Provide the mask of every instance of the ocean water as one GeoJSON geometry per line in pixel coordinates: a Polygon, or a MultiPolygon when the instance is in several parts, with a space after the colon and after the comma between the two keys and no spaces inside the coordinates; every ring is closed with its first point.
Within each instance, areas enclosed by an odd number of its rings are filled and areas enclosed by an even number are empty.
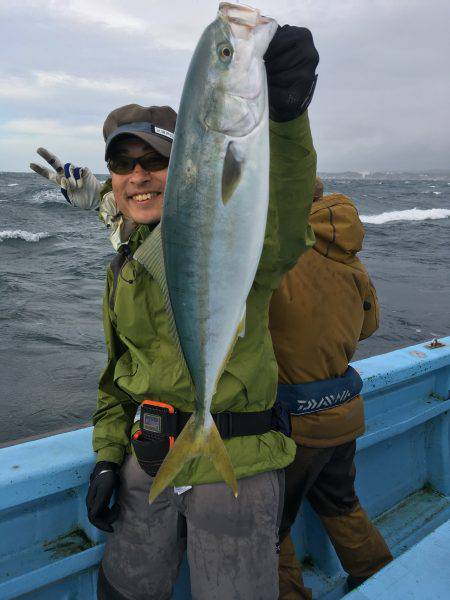
{"type": "MultiPolygon", "coordinates": [[[[52,184],[33,174],[0,173],[0,391],[0,443],[83,424],[89,420],[95,407],[97,381],[105,361],[101,317],[101,302],[106,267],[114,255],[105,229],[98,219],[97,213],[72,209],[52,184]]],[[[361,256],[376,286],[381,306],[381,326],[373,336],[360,344],[355,358],[363,358],[429,339],[450,334],[450,181],[329,180],[325,181],[325,192],[339,191],[352,197],[366,226],[365,244],[361,256]]]]}

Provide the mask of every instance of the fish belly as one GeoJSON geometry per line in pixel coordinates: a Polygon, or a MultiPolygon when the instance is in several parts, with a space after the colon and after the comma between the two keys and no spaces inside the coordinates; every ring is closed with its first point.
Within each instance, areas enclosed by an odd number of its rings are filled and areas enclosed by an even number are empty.
{"type": "MultiPolygon", "coordinates": [[[[163,222],[163,248],[170,299],[181,346],[199,398],[208,404],[202,407],[207,413],[217,383],[236,338],[237,331],[245,311],[245,304],[255,276],[262,249],[267,215],[269,156],[267,127],[263,124],[243,140],[233,139],[243,157],[241,180],[231,197],[225,204],[222,199],[222,180],[223,160],[230,138],[213,132],[205,135],[196,147],[202,150],[196,154],[200,165],[195,186],[178,190],[166,197],[167,209],[163,222]]],[[[190,164],[192,159],[186,158],[178,165],[184,171],[197,167],[190,164]]],[[[193,156],[186,152],[185,157],[193,156]]]]}

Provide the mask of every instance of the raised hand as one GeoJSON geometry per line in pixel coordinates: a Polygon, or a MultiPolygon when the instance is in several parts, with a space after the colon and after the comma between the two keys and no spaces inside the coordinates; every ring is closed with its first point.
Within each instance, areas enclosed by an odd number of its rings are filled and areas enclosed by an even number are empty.
{"type": "Polygon", "coordinates": [[[39,175],[53,182],[60,187],[60,190],[67,202],[76,207],[84,209],[92,209],[98,207],[100,199],[100,191],[102,187],[102,183],[93,175],[89,169],[85,167],[81,168],[69,163],[63,165],[58,157],[43,147],[39,147],[36,152],[54,169],[51,170],[41,165],[34,163],[30,163],[30,168],[39,175]]]}
{"type": "Polygon", "coordinates": [[[294,119],[301,115],[308,107],[313,95],[317,77],[315,70],[319,61],[319,55],[315,47],[311,33],[307,28],[285,25],[278,29],[271,41],[264,57],[266,68],[268,84],[269,106],[269,115],[272,120],[282,122],[294,119]]]}

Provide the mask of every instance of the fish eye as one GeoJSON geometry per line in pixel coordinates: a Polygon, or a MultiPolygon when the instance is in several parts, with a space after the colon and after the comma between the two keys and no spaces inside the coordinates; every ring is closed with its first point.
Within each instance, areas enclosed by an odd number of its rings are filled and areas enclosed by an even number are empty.
{"type": "Polygon", "coordinates": [[[233,53],[233,49],[231,45],[230,44],[224,43],[225,44],[221,44],[218,48],[218,54],[220,59],[224,62],[228,62],[232,59],[233,53]]]}

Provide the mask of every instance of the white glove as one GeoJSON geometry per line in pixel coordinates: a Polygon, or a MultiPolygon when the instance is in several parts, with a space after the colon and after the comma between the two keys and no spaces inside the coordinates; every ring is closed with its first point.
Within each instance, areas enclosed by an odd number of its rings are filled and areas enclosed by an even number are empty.
{"type": "Polygon", "coordinates": [[[60,160],[53,154],[44,148],[41,147],[37,149],[37,153],[49,163],[54,169],[54,171],[35,163],[30,163],[30,168],[39,175],[53,182],[60,187],[61,192],[67,201],[73,206],[84,209],[93,209],[98,207],[100,202],[100,192],[103,184],[94,176],[88,168],[79,168],[70,163],[66,163],[63,167],[60,160]]]}

